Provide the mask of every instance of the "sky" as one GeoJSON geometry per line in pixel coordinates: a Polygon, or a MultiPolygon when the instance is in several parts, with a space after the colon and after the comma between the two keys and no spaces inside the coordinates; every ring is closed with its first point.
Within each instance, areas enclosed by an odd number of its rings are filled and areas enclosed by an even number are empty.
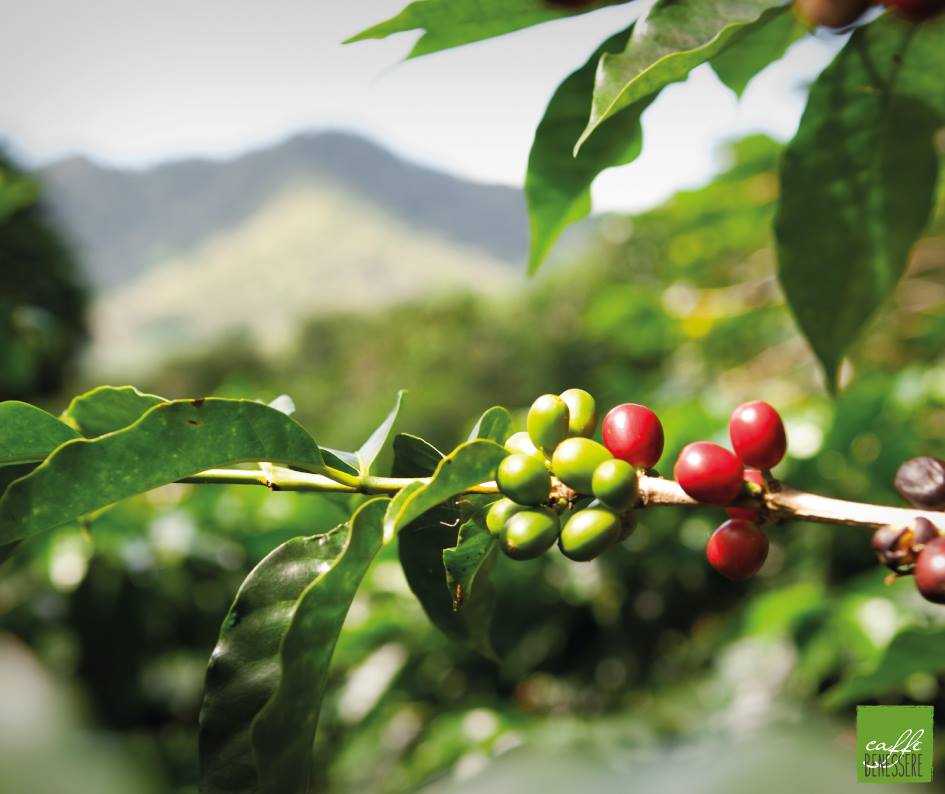
{"type": "MultiPolygon", "coordinates": [[[[555,86],[603,40],[629,23],[638,4],[616,6],[404,63],[403,59],[418,34],[342,46],[342,39],[399,11],[407,0],[356,0],[346,3],[305,0],[164,0],[157,2],[33,0],[4,9],[4,39],[23,45],[6,49],[0,79],[0,137],[27,165],[39,165],[70,154],[83,154],[104,163],[138,167],[186,155],[230,156],[307,129],[342,128],[361,132],[411,159],[482,181],[521,185],[534,129],[555,86]]],[[[704,183],[718,167],[717,147],[728,138],[758,130],[784,140],[793,134],[803,108],[805,85],[820,71],[840,44],[838,37],[825,33],[796,44],[785,59],[755,79],[740,102],[703,66],[686,82],[669,87],[644,117],[645,152],[634,164],[602,174],[594,188],[596,209],[635,210],[651,206],[676,190],[704,183]]]]}

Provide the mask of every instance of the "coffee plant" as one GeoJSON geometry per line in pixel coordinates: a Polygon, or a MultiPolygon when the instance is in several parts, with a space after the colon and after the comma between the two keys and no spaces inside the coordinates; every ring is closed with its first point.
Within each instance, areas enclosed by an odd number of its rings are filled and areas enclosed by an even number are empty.
{"type": "MultiPolygon", "coordinates": [[[[745,464],[778,465],[787,445],[778,411],[762,401],[742,405],[733,412],[729,428],[735,453],[707,441],[688,444],[675,463],[676,480],[663,479],[657,470],[664,440],[660,420],[649,407],[628,403],[612,408],[603,421],[603,444],[595,440],[597,409],[593,395],[578,389],[538,397],[527,413],[525,431],[513,432],[513,416],[503,407],[492,407],[479,418],[467,439],[445,454],[418,436],[396,431],[402,394],[387,417],[355,452],[325,447],[291,417],[291,401],[259,402],[213,398],[168,400],[127,387],[101,387],[75,398],[59,418],[19,400],[0,403],[0,473],[4,489],[0,504],[0,552],[5,560],[27,539],[66,523],[89,524],[116,502],[170,483],[253,485],[279,491],[350,495],[350,518],[326,533],[292,538],[271,551],[247,576],[234,598],[209,661],[200,718],[201,782],[204,792],[302,792],[310,790],[315,733],[333,650],[362,578],[381,549],[396,540],[406,580],[433,622],[451,637],[496,660],[489,633],[496,603],[489,576],[499,553],[518,561],[543,555],[556,543],[564,556],[578,563],[590,561],[633,533],[635,512],[662,506],[723,506],[736,513],[712,534],[705,549],[709,565],[734,582],[753,576],[765,562],[769,543],[763,527],[791,518],[874,529],[873,547],[894,576],[914,573],[918,590],[931,602],[945,602],[945,517],[937,511],[854,503],[797,491],[775,479],[769,468],[745,470],[745,464]]],[[[906,498],[924,505],[940,478],[941,462],[921,459],[905,463],[896,484],[906,498]]]]}
{"type": "Polygon", "coordinates": [[[624,0],[557,2],[550,0],[416,0],[397,15],[354,36],[350,41],[381,38],[407,31],[424,31],[407,57],[412,58],[607,7],[627,5],[628,25],[601,44],[555,91],[536,130],[528,162],[525,187],[531,230],[530,271],[539,268],[565,227],[591,213],[591,184],[603,170],[631,163],[643,151],[641,116],[667,86],[686,79],[692,70],[706,63],[738,97],[760,70],[783,57],[790,45],[807,35],[849,35],[845,45],[812,85],[798,131],[782,157],[780,205],[775,222],[781,286],[799,327],[823,366],[829,389],[835,389],[843,357],[904,273],[910,249],[930,220],[936,194],[937,164],[936,133],[945,123],[945,23],[942,0],[802,0],[660,0],[646,4],[624,0]]]}

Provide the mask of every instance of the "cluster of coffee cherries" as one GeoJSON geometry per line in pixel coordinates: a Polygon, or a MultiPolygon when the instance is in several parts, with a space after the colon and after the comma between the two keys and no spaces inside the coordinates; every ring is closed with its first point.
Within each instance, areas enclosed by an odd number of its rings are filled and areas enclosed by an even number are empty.
{"type": "Polygon", "coordinates": [[[633,507],[637,504],[639,472],[655,465],[663,450],[663,429],[656,415],[645,406],[629,403],[614,407],[602,422],[602,444],[592,439],[598,422],[595,398],[583,389],[569,389],[559,395],[547,394],[538,397],[527,412],[526,431],[515,433],[504,442],[509,454],[497,467],[496,482],[504,497],[490,506],[485,521],[507,555],[518,560],[534,558],[544,553],[557,541],[562,554],[575,561],[588,561],[629,536],[634,526],[633,507]]]}
{"type": "MultiPolygon", "coordinates": [[[[940,527],[945,525],[945,514],[938,524],[924,517],[917,517],[905,526],[884,526],[875,531],[872,540],[872,545],[880,561],[891,569],[895,576],[913,575],[916,586],[921,595],[929,601],[941,604],[945,603],[945,532],[940,527]]],[[[933,457],[923,456],[908,460],[901,465],[893,482],[900,495],[917,508],[932,511],[945,511],[945,462],[933,457]]]]}
{"type": "Polygon", "coordinates": [[[688,496],[701,503],[726,507],[729,519],[715,530],[707,543],[706,554],[709,563],[721,574],[734,581],[750,578],[761,568],[767,557],[769,543],[760,525],[765,521],[764,509],[754,504],[740,506],[731,504],[746,494],[760,495],[766,490],[769,478],[767,472],[783,459],[787,444],[784,426],[779,413],[767,402],[755,401],[740,405],[730,416],[729,435],[734,452],[712,442],[700,441],[687,445],[679,455],[674,468],[675,479],[688,496]]]}
{"type": "Polygon", "coordinates": [[[945,0],[795,0],[794,5],[798,17],[807,24],[813,26],[823,26],[836,29],[845,29],[859,19],[873,5],[884,5],[898,16],[915,23],[922,22],[935,16],[945,10],[945,0]]]}

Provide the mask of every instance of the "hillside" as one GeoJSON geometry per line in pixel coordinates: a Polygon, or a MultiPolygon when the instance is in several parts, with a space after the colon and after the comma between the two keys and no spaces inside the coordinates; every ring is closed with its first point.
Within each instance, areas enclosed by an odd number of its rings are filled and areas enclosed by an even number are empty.
{"type": "Polygon", "coordinates": [[[148,270],[219,235],[237,228],[288,189],[306,186],[324,190],[330,186],[360,198],[421,232],[482,251],[495,259],[518,264],[524,260],[527,242],[527,224],[522,192],[508,187],[478,184],[409,162],[364,138],[341,132],[302,133],[281,143],[226,160],[190,158],[139,170],[108,168],[80,156],[58,161],[40,172],[51,210],[77,245],[91,283],[100,289],[126,283],[148,270]]]}

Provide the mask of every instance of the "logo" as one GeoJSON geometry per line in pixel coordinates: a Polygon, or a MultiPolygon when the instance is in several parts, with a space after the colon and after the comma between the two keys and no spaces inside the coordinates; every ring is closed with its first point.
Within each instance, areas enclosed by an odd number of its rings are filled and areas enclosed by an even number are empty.
{"type": "Polygon", "coordinates": [[[933,706],[857,706],[857,781],[863,783],[877,783],[932,782],[933,706]]]}

